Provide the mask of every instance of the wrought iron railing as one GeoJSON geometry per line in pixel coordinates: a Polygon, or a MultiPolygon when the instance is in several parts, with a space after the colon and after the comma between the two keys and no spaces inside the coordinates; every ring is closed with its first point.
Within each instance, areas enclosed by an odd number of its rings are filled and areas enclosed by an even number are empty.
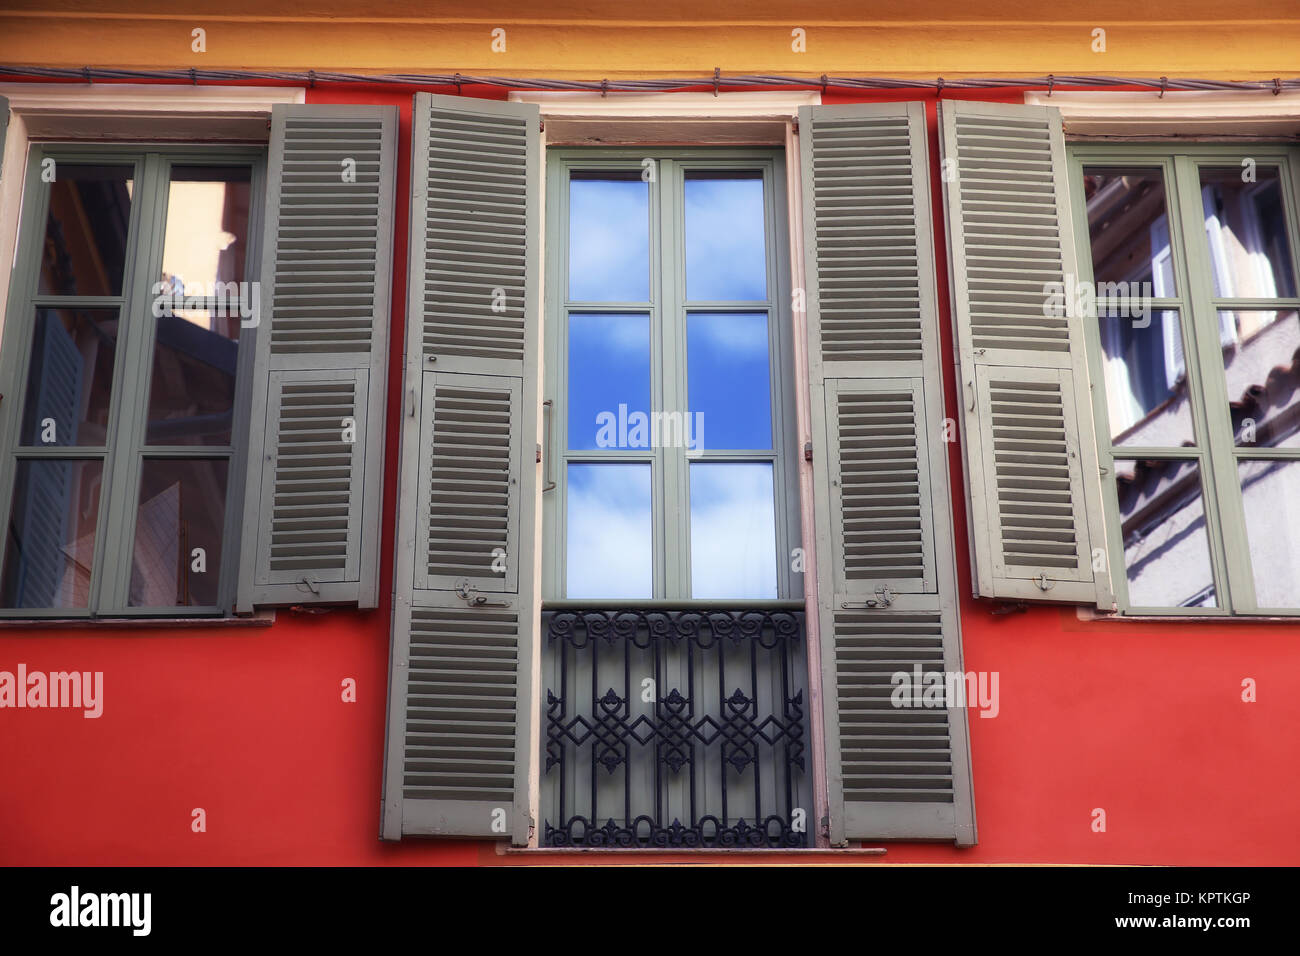
{"type": "Polygon", "coordinates": [[[543,844],[561,847],[809,847],[811,770],[807,742],[804,612],[795,609],[605,608],[544,610],[546,705],[542,788],[543,844]]]}

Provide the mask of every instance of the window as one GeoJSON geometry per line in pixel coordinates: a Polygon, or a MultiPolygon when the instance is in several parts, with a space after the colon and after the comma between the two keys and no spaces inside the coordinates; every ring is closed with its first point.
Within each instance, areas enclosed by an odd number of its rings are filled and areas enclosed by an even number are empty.
{"type": "Polygon", "coordinates": [[[1295,613],[1300,607],[1300,538],[1284,532],[1300,525],[1300,304],[1296,288],[1296,150],[1269,146],[1198,146],[1183,148],[1079,146],[1072,151],[1072,173],[1079,241],[1092,255],[1081,257],[1082,280],[1096,282],[1097,312],[1088,329],[1100,458],[1106,474],[1111,553],[1120,607],[1131,613],[1295,613]]]}
{"type": "Polygon", "coordinates": [[[0,615],[68,617],[228,612],[233,604],[236,509],[244,480],[242,404],[252,363],[242,344],[259,308],[254,283],[264,160],[259,149],[146,151],[48,146],[32,150],[18,260],[12,282],[2,353],[5,400],[0,496],[9,515],[0,576],[0,615]]]}
{"type": "Polygon", "coordinates": [[[797,498],[789,449],[794,446],[784,237],[783,157],[774,152],[668,151],[649,156],[611,151],[555,151],[551,152],[548,212],[553,240],[548,246],[548,441],[554,442],[545,507],[551,553],[544,593],[555,598],[672,599],[776,599],[798,596],[787,556],[798,541],[797,498]]]}

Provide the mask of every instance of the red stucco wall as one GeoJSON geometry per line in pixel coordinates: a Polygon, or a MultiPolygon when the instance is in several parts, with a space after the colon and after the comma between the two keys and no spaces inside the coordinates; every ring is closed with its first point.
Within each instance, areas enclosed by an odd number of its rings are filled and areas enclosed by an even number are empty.
{"type": "MultiPolygon", "coordinates": [[[[78,710],[0,710],[0,864],[409,864],[522,861],[497,854],[492,844],[419,841],[381,845],[378,833],[388,652],[388,602],[376,612],[282,613],[270,628],[192,628],[174,631],[0,630],[0,669],[104,671],[104,716],[87,721],[78,710]],[[357,703],[343,703],[339,684],[349,676],[357,681],[357,703]],[[191,810],[206,810],[207,832],[191,832],[191,810]]],[[[970,730],[980,844],[965,851],[942,845],[892,844],[882,861],[1220,864],[1294,863],[1300,859],[1300,830],[1294,823],[1300,772],[1300,625],[1241,624],[1083,623],[1073,609],[1037,608],[1003,617],[967,596],[962,605],[965,669],[1000,673],[1000,713],[991,720],[972,715],[970,730]],[[1245,676],[1258,682],[1258,703],[1240,701],[1245,676]],[[1091,830],[1093,808],[1106,810],[1107,832],[1091,830]]],[[[309,102],[397,103],[402,110],[392,340],[403,341],[410,136],[410,91],[333,87],[309,91],[309,102]]],[[[390,588],[401,355],[391,356],[382,579],[390,588]]],[[[930,111],[933,197],[945,349],[952,354],[933,105],[930,111]]],[[[950,454],[960,582],[970,582],[961,465],[955,445],[950,454]]],[[[951,366],[944,379],[950,416],[958,416],[951,366]]],[[[1020,91],[1002,91],[977,98],[1021,101],[1020,91]]]]}

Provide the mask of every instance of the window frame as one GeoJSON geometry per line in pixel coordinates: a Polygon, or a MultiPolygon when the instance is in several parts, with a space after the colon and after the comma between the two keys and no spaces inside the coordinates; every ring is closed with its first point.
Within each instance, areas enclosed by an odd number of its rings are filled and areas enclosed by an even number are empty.
{"type": "Polygon", "coordinates": [[[728,146],[646,147],[556,146],[546,148],[543,385],[545,415],[543,423],[543,601],[547,608],[599,600],[622,605],[783,605],[803,600],[803,573],[792,571],[789,555],[801,542],[795,382],[795,332],[791,305],[786,150],[779,146],[737,148],[728,146]],[[627,450],[567,450],[567,314],[583,311],[650,312],[652,410],[665,408],[665,389],[672,386],[686,413],[686,312],[767,312],[773,444],[771,451],[708,451],[700,459],[681,450],[668,462],[663,449],[647,448],[644,455],[629,455],[627,450]],[[579,599],[566,597],[567,464],[611,460],[652,462],[652,499],[653,595],[650,599],[579,599]],[[772,461],[777,592],[771,599],[690,598],[689,463],[696,460],[772,461]],[[647,157],[657,161],[655,180],[649,181],[650,303],[586,302],[568,301],[568,180],[572,170],[641,170],[647,157]],[[686,303],[683,182],[688,169],[759,169],[764,180],[768,294],[765,302],[686,303]],[[663,321],[669,308],[681,309],[683,320],[674,327],[663,321]],[[666,502],[679,502],[677,520],[669,527],[666,502]]]}
{"type": "MultiPolygon", "coordinates": [[[[1300,460],[1300,448],[1236,446],[1232,430],[1223,361],[1219,311],[1236,310],[1300,309],[1300,297],[1248,298],[1215,296],[1212,275],[1212,251],[1205,233],[1199,170],[1200,166],[1239,167],[1247,156],[1263,166],[1278,166],[1293,273],[1300,280],[1300,148],[1283,142],[1137,142],[1105,143],[1082,141],[1067,143],[1075,239],[1079,250],[1091,250],[1083,187],[1084,166],[1141,166],[1161,171],[1177,295],[1150,300],[1152,313],[1168,308],[1178,313],[1195,447],[1115,446],[1112,441],[1099,327],[1095,307],[1085,317],[1087,362],[1092,388],[1093,418],[1101,467],[1109,564],[1118,613],[1127,618],[1203,618],[1216,620],[1300,617],[1300,608],[1260,607],[1256,599],[1243,499],[1237,475],[1238,461],[1254,459],[1300,460]],[[1168,607],[1135,605],[1130,601],[1114,463],[1116,459],[1193,460],[1199,467],[1210,564],[1218,607],[1168,607]],[[1189,223],[1200,224],[1188,235],[1189,223]]],[[[1094,283],[1092,257],[1079,255],[1079,282],[1094,283]]]]}
{"type": "Polygon", "coordinates": [[[13,400],[0,406],[0,504],[8,521],[18,460],[25,457],[40,459],[97,459],[103,462],[98,523],[87,608],[0,608],[0,620],[90,621],[112,619],[224,618],[233,615],[238,572],[256,328],[238,353],[231,444],[219,446],[145,445],[145,430],[156,323],[150,305],[154,276],[160,274],[166,223],[167,188],[173,166],[232,165],[250,167],[250,203],[244,280],[254,284],[259,278],[265,203],[267,153],[264,145],[32,142],[22,180],[23,211],[17,229],[15,260],[9,282],[0,358],[0,381],[13,400]],[[131,560],[107,567],[108,554],[133,554],[136,506],[144,458],[172,459],[225,457],[228,461],[224,525],[218,587],[219,604],[198,606],[129,607],[131,560]],[[120,310],[106,442],[94,452],[78,446],[26,456],[18,442],[36,308],[53,306],[86,308],[106,307],[120,310]],[[58,162],[134,165],[134,187],[127,237],[128,254],[120,296],[46,296],[37,293],[50,190],[41,188],[41,166],[46,157],[58,162]]]}

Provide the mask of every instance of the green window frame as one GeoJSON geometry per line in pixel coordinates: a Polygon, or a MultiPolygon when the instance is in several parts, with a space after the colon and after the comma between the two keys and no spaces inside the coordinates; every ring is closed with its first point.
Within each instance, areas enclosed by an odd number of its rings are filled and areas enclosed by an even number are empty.
{"type": "MultiPolygon", "coordinates": [[[[1087,315],[1087,361],[1091,373],[1093,413],[1103,482],[1108,555],[1119,613],[1134,616],[1300,616],[1300,607],[1262,607],[1257,598],[1243,495],[1238,477],[1239,463],[1255,460],[1300,461],[1300,447],[1270,447],[1236,443],[1229,402],[1219,315],[1222,310],[1300,310],[1300,297],[1219,297],[1213,283],[1213,255],[1205,228],[1200,171],[1202,167],[1243,167],[1244,160],[1253,160],[1257,168],[1277,167],[1292,274],[1300,277],[1300,233],[1300,149],[1271,143],[1201,144],[1121,144],[1073,143],[1069,148],[1075,238],[1080,250],[1091,249],[1084,186],[1085,167],[1143,167],[1159,172],[1163,179],[1175,295],[1154,296],[1145,304],[1154,316],[1167,309],[1178,314],[1194,446],[1151,446],[1114,443],[1106,390],[1105,362],[1096,308],[1087,315]],[[1185,461],[1198,466],[1216,606],[1145,606],[1131,601],[1118,496],[1117,461],[1185,461]]],[[[1092,255],[1080,253],[1080,282],[1094,283],[1092,255]]],[[[1111,299],[1109,303],[1122,309],[1143,307],[1139,300],[1111,299]]]]}
{"type": "MultiPolygon", "coordinates": [[[[551,607],[566,601],[565,531],[568,464],[613,460],[652,464],[653,601],[680,603],[692,600],[688,471],[691,461],[772,462],[773,478],[777,603],[802,598],[802,573],[792,569],[791,553],[800,543],[796,428],[785,157],[783,149],[691,148],[648,149],[556,147],[547,150],[544,391],[544,527],[543,597],[551,607]],[[569,450],[567,431],[567,326],[570,313],[650,313],[652,410],[687,410],[686,317],[688,312],[767,312],[773,448],[761,451],[716,451],[690,452],[683,448],[569,450]],[[753,172],[763,177],[767,288],[765,299],[750,301],[689,301],[685,295],[684,184],[687,173],[708,170],[753,172]],[[650,280],[647,302],[581,302],[568,299],[569,253],[569,181],[574,171],[635,173],[649,180],[650,280]],[[653,163],[654,175],[642,174],[653,163]]],[[[762,606],[763,599],[743,599],[745,606],[762,606]]],[[[622,605],[646,602],[612,598],[622,605]]]]}
{"type": "MultiPolygon", "coordinates": [[[[265,149],[251,146],[98,146],[51,144],[31,148],[23,194],[24,204],[0,353],[0,393],[11,398],[0,405],[0,506],[9,521],[18,460],[97,460],[103,464],[95,541],[86,608],[1,608],[0,618],[70,619],[229,616],[234,608],[244,488],[250,388],[254,357],[253,335],[241,335],[245,345],[238,350],[231,441],[228,445],[169,445],[144,443],[156,323],[151,306],[155,279],[161,272],[171,170],[188,166],[248,166],[250,175],[245,282],[258,280],[266,170],[265,149]],[[132,560],[136,525],[136,506],[144,460],[216,459],[228,460],[220,567],[206,569],[219,575],[215,605],[129,606],[132,560]],[[117,311],[118,324],[106,437],[102,446],[22,446],[18,436],[37,309],[42,307],[95,308],[117,311]],[[114,296],[63,296],[38,293],[43,241],[51,190],[41,174],[51,159],[55,172],[64,165],[103,164],[131,166],[133,182],[121,294],[114,296]]],[[[215,308],[217,300],[209,296],[202,308],[215,308]]]]}

